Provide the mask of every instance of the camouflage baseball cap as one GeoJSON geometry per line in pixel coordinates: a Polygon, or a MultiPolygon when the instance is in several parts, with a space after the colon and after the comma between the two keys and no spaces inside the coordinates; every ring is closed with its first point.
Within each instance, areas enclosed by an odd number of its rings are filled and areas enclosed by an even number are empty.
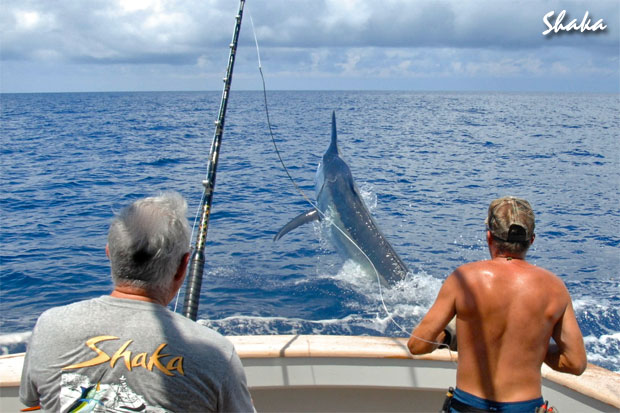
{"type": "Polygon", "coordinates": [[[487,229],[497,238],[503,241],[512,242],[524,242],[529,241],[534,233],[535,225],[535,220],[534,213],[528,201],[511,196],[508,196],[491,201],[488,211],[488,216],[486,220],[487,229]]]}

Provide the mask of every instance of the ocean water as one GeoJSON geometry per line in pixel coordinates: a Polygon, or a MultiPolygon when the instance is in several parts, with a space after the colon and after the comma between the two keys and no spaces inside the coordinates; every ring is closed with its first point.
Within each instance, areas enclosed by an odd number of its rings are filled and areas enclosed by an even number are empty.
{"type": "MultiPolygon", "coordinates": [[[[380,289],[376,279],[352,262],[343,260],[330,245],[325,224],[306,225],[274,243],[273,236],[290,219],[311,207],[295,189],[279,163],[268,132],[262,92],[231,91],[206,250],[207,262],[198,319],[225,334],[334,334],[407,336],[431,305],[443,279],[460,263],[487,258],[484,219],[489,201],[509,193],[529,199],[537,215],[537,237],[528,259],[560,275],[572,296],[591,362],[620,373],[620,236],[618,232],[620,221],[620,104],[618,95],[578,94],[373,92],[267,92],[275,141],[292,176],[309,197],[314,199],[314,178],[318,162],[329,143],[331,112],[336,110],[340,148],[377,223],[412,271],[411,278],[389,289],[380,289]]],[[[109,293],[111,284],[105,250],[107,228],[113,214],[134,199],[172,188],[187,197],[192,220],[200,200],[208,153],[221,98],[219,92],[1,94],[0,197],[0,330],[2,351],[23,351],[30,330],[44,309],[109,293]]]]}

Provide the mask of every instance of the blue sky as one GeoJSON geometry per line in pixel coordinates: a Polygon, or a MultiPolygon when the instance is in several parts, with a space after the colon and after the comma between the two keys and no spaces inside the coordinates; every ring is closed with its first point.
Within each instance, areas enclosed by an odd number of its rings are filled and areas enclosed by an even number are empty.
{"type": "MultiPolygon", "coordinates": [[[[616,0],[520,0],[507,1],[485,0],[247,0],[233,80],[233,90],[255,90],[262,87],[250,16],[255,25],[267,88],[273,90],[429,90],[579,92],[620,92],[620,2],[616,0]],[[595,33],[567,32],[544,36],[543,15],[555,10],[552,23],[562,10],[566,10],[565,25],[575,18],[579,24],[587,10],[593,23],[602,18],[607,29],[595,33]]],[[[221,90],[238,1],[233,0],[3,0],[0,9],[0,35],[1,47],[0,92],[209,90],[221,90]]]]}

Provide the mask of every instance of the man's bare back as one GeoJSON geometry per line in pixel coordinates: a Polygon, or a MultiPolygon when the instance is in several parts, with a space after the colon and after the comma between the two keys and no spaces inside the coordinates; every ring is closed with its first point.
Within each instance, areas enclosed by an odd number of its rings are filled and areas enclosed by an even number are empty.
{"type": "Polygon", "coordinates": [[[519,259],[500,257],[494,259],[463,265],[454,272],[447,281],[455,300],[459,346],[459,370],[457,376],[457,386],[463,390],[483,398],[508,402],[532,399],[541,396],[541,381],[540,368],[545,358],[549,341],[554,327],[571,305],[569,294],[561,280],[550,272],[519,259]]]}
{"type": "Polygon", "coordinates": [[[436,301],[411,336],[408,345],[412,354],[423,354],[433,350],[445,339],[444,328],[455,315],[458,346],[457,388],[480,398],[500,402],[519,402],[541,397],[541,366],[544,361],[553,369],[580,375],[586,367],[585,349],[568,290],[560,279],[552,273],[525,261],[526,250],[534,240],[532,215],[531,229],[524,248],[510,251],[505,250],[507,244],[487,230],[487,238],[491,259],[462,265],[447,278],[439,292],[436,301]],[[549,345],[551,337],[558,345],[549,345]]]}

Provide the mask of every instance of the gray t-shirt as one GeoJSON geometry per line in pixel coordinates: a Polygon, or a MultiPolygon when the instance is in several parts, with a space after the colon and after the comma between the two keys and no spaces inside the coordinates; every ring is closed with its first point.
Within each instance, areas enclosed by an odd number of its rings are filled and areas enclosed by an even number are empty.
{"type": "Polygon", "coordinates": [[[80,408],[94,408],[98,411],[186,412],[199,411],[254,412],[242,365],[232,343],[218,333],[154,303],[103,296],[48,310],[41,315],[34,329],[25,358],[20,389],[20,399],[26,406],[36,406],[39,402],[44,411],[65,412],[80,408]]]}

